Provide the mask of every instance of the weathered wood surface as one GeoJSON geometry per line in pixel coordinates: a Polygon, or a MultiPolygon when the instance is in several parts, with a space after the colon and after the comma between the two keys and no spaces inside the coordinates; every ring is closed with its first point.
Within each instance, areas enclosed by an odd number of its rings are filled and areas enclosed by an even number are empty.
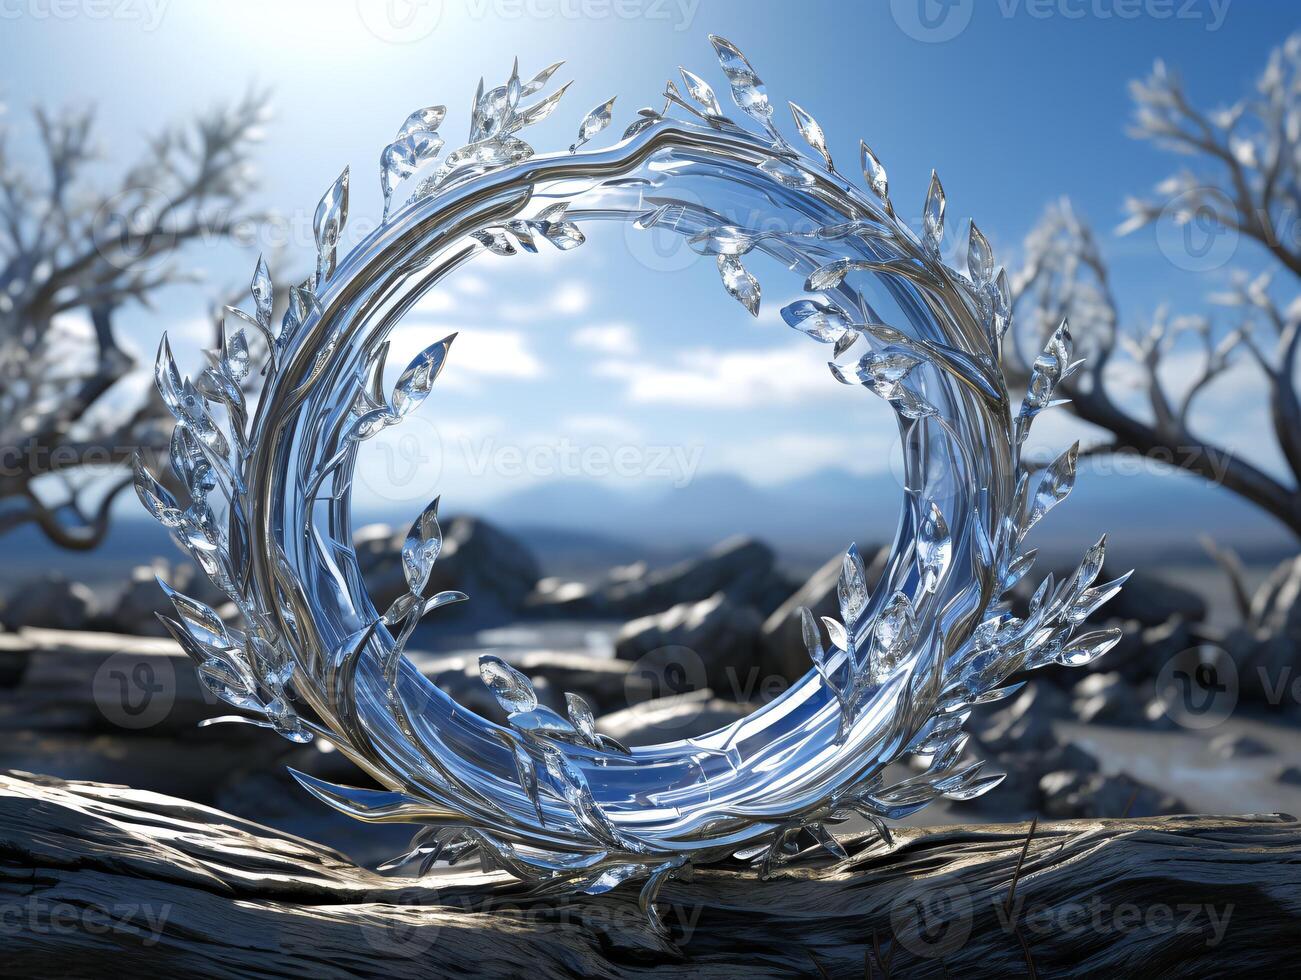
{"type": "Polygon", "coordinates": [[[1288,816],[1183,817],[1065,822],[1039,825],[1016,872],[1029,829],[1025,824],[898,830],[893,845],[850,838],[848,862],[798,862],[765,883],[741,868],[709,868],[665,888],[661,907],[672,934],[665,939],[649,931],[636,908],[634,891],[578,901],[531,898],[501,876],[442,871],[420,879],[381,876],[357,867],[335,852],[200,805],[138,790],[9,772],[0,776],[0,972],[7,977],[402,977],[628,975],[861,977],[875,938],[882,962],[874,976],[1078,976],[1209,977],[1293,968],[1301,945],[1301,823],[1288,816]]]}

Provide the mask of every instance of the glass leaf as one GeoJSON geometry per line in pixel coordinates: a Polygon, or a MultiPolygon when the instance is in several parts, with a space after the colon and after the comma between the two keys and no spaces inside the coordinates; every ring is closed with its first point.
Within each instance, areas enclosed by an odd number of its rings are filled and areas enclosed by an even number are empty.
{"type": "Polygon", "coordinates": [[[526,98],[537,93],[544,87],[559,68],[563,66],[564,61],[560,61],[550,65],[541,71],[521,87],[520,98],[526,98]]]}
{"type": "Polygon", "coordinates": [[[396,383],[390,400],[394,410],[399,417],[404,417],[417,407],[427,396],[442,370],[452,343],[457,335],[453,333],[427,348],[411,361],[396,383]]]}
{"type": "Polygon", "coordinates": [[[761,298],[761,288],[758,280],[746,270],[738,256],[719,254],[717,258],[717,266],[725,288],[730,295],[739,302],[754,316],[758,316],[761,298]]]}
{"type": "Polygon", "coordinates": [[[265,328],[270,328],[273,305],[273,286],[268,267],[263,256],[259,257],[250,286],[250,291],[255,303],[257,314],[257,321],[265,328]]]}
{"type": "Polygon", "coordinates": [[[801,300],[784,307],[781,311],[782,318],[791,327],[822,343],[837,343],[853,332],[848,315],[838,307],[809,300],[801,300]]]}
{"type": "Polygon", "coordinates": [[[879,684],[889,677],[907,658],[915,638],[917,629],[915,612],[909,597],[902,592],[895,592],[878,614],[873,628],[869,659],[869,677],[872,683],[879,684]]]}
{"type": "Polygon", "coordinates": [[[923,211],[923,240],[930,252],[934,254],[938,252],[942,241],[944,229],[944,215],[946,203],[944,192],[936,172],[932,171],[923,211]]]}
{"type": "Polygon", "coordinates": [[[513,133],[538,123],[549,117],[558,105],[571,83],[566,84],[546,98],[518,112],[505,128],[505,133],[513,133]]]}
{"type": "Polygon", "coordinates": [[[943,514],[935,502],[931,501],[925,510],[919,527],[916,546],[919,564],[925,578],[932,589],[938,579],[947,567],[952,554],[952,541],[948,524],[943,514]]]}
{"type": "Polygon", "coordinates": [[[318,258],[317,267],[317,281],[323,281],[333,273],[337,246],[348,217],[348,202],[349,168],[345,167],[341,174],[321,198],[314,213],[313,226],[318,258]]]}
{"type": "Polygon", "coordinates": [[[222,346],[222,364],[227,375],[235,382],[241,381],[248,375],[251,365],[247,337],[242,327],[230,333],[225,335],[222,346]]]}
{"type": "Polygon", "coordinates": [[[224,649],[232,647],[233,643],[220,616],[211,607],[168,586],[162,579],[158,577],[157,582],[173,604],[181,624],[195,641],[203,646],[224,649]]]}
{"type": "Polygon", "coordinates": [[[405,539],[401,552],[404,575],[411,593],[418,594],[423,591],[442,547],[442,536],[437,517],[441,497],[435,497],[413,523],[405,539]]]}
{"type": "Polygon", "coordinates": [[[1041,411],[1050,405],[1057,386],[1070,362],[1073,346],[1068,324],[1064,320],[1049,338],[1043,350],[1036,358],[1032,366],[1030,379],[1022,403],[1018,420],[1018,441],[1023,441],[1028,432],[1029,422],[1041,411]]]}
{"type": "Polygon", "coordinates": [[[502,256],[508,256],[517,254],[517,250],[510,240],[503,232],[485,229],[471,233],[471,237],[477,241],[494,254],[502,256]]]}
{"type": "Polygon", "coordinates": [[[864,141],[860,141],[860,162],[863,174],[867,185],[882,202],[888,202],[888,176],[886,170],[877,157],[864,141]]]}
{"type": "Polygon", "coordinates": [[[559,250],[566,251],[575,248],[584,243],[586,239],[584,234],[573,221],[547,221],[543,231],[544,238],[559,250]]]}
{"type": "Polygon", "coordinates": [[[632,843],[621,836],[595,801],[584,775],[561,751],[551,746],[544,746],[543,751],[548,773],[584,828],[598,840],[617,847],[633,849],[632,843]]]}
{"type": "Polygon", "coordinates": [[[821,640],[821,635],[816,622],[811,611],[806,607],[801,606],[799,610],[803,640],[811,660],[820,667],[825,663],[826,655],[821,640]]]}
{"type": "Polygon", "coordinates": [[[712,116],[723,116],[722,109],[712,89],[701,77],[680,66],[679,70],[690,97],[704,109],[706,114],[712,116]]]}
{"type": "Polygon", "coordinates": [[[1060,664],[1070,667],[1077,667],[1087,665],[1102,656],[1116,645],[1122,637],[1122,630],[1117,627],[1088,633],[1074,639],[1061,649],[1054,659],[1060,664]]]}
{"type": "Polygon", "coordinates": [[[917,420],[938,416],[938,410],[929,402],[907,387],[900,385],[896,394],[890,399],[890,403],[897,413],[906,419],[917,420]]]}
{"type": "Polygon", "coordinates": [[[1049,465],[1042,474],[1020,533],[1022,537],[1047,513],[1070,494],[1074,484],[1077,465],[1079,445],[1078,441],[1049,465]]]}
{"type": "Polygon", "coordinates": [[[1083,622],[1104,604],[1116,595],[1131,575],[1132,571],[1107,583],[1084,591],[1067,612],[1066,619],[1072,626],[1083,622]]]}
{"type": "Polygon", "coordinates": [[[832,158],[828,149],[824,132],[818,122],[805,110],[794,102],[788,102],[789,106],[800,134],[805,140],[824,160],[826,167],[829,171],[834,169],[832,158]]]}
{"type": "Polygon", "coordinates": [[[382,152],[380,161],[382,190],[385,216],[389,213],[392,196],[398,185],[421,168],[434,160],[444,145],[443,139],[433,133],[417,132],[390,143],[382,152]]]}
{"type": "Polygon", "coordinates": [[[1006,777],[1006,773],[996,773],[969,780],[954,788],[943,792],[946,798],[958,801],[964,801],[974,799],[993,789],[1001,783],[1006,777]]]}
{"type": "Polygon", "coordinates": [[[730,84],[733,98],[738,107],[751,116],[765,122],[771,118],[772,110],[764,85],[744,55],[732,43],[717,35],[709,35],[710,39],[722,68],[730,84]]]}
{"type": "Polygon", "coordinates": [[[969,275],[976,286],[985,287],[992,281],[994,262],[992,249],[988,241],[974,222],[970,222],[967,260],[969,275]]]}
{"type": "Polygon", "coordinates": [[[133,480],[135,490],[142,504],[153,518],[169,528],[175,528],[181,524],[183,516],[178,503],[172,495],[150,472],[144,462],[140,451],[136,450],[132,456],[133,480]]]}
{"type": "Polygon", "coordinates": [[[595,747],[601,747],[601,740],[596,731],[594,716],[591,708],[582,696],[572,693],[566,693],[566,706],[569,719],[587,743],[595,747]]]}
{"type": "Polygon", "coordinates": [[[919,358],[899,350],[882,354],[870,353],[863,356],[858,363],[856,371],[859,381],[880,397],[889,399],[898,397],[902,391],[901,382],[923,361],[919,358]]]}
{"type": "Polygon", "coordinates": [[[479,657],[479,670],[482,681],[489,689],[503,709],[511,714],[533,711],[538,705],[537,698],[531,681],[523,674],[496,656],[484,654],[479,657]]]}
{"type": "Polygon", "coordinates": [[[589,141],[607,127],[611,123],[613,106],[616,100],[617,95],[590,111],[580,124],[577,142],[570,147],[570,152],[575,152],[577,148],[589,141]]]}
{"type": "Polygon", "coordinates": [[[825,291],[837,288],[853,266],[852,260],[837,259],[823,265],[813,271],[806,280],[805,290],[811,292],[825,291]]]}
{"type": "Polygon", "coordinates": [[[857,622],[866,607],[869,597],[865,564],[855,544],[851,544],[843,559],[841,571],[837,584],[837,598],[843,621],[849,629],[857,622]]]}
{"type": "Polygon", "coordinates": [[[822,621],[827,630],[830,641],[836,648],[848,652],[850,644],[847,632],[844,625],[831,617],[823,616],[822,621]]]}
{"type": "Polygon", "coordinates": [[[399,140],[420,132],[433,133],[438,129],[446,115],[446,107],[441,105],[427,107],[417,110],[409,115],[397,132],[394,140],[399,140]]]}

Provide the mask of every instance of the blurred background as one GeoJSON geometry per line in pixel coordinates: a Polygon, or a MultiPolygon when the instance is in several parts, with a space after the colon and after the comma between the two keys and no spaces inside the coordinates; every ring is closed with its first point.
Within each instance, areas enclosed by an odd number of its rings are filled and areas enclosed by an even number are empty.
{"type": "MultiPolygon", "coordinates": [[[[155,574],[203,596],[205,589],[129,487],[132,451],[165,457],[170,424],[152,389],[152,356],[165,330],[183,371],[199,372],[225,303],[241,303],[260,255],[279,285],[300,282],[313,267],[315,202],[346,165],[351,173],[350,243],[376,228],[382,210],[377,154],[411,109],[446,103],[448,144],[466,125],[476,82],[502,83],[517,55],[524,78],[561,59],[569,90],[529,141],[541,150],[567,147],[588,109],[618,95],[606,145],[686,66],[726,92],[706,35],[722,34],[744,50],[779,105],[792,98],[817,117],[842,163],[866,140],[887,168],[894,207],[917,228],[932,167],[947,191],[950,261],[962,268],[967,217],[975,217],[1010,278],[1018,318],[1005,357],[1014,384],[1063,316],[1091,363],[1068,387],[1072,402],[1039,420],[1026,453],[1045,463],[1079,438],[1082,472],[1070,502],[1036,530],[1040,571],[1068,567],[1106,531],[1110,577],[1135,567],[1129,587],[1098,616],[1125,629],[1124,641],[1087,670],[1040,676],[1014,701],[975,719],[973,749],[1012,773],[995,793],[921,821],[1291,809],[1301,806],[1301,562],[1301,407],[1297,399],[1301,258],[1301,26],[1286,5],[1223,0],[894,0],[857,4],[643,0],[357,0],[204,4],[179,0],[15,0],[0,5],[0,719],[0,767],[139,785],[210,803],[331,841],[364,861],[387,855],[399,833],[356,827],[326,813],[283,777],[284,764],[357,783],[361,779],[324,744],[298,748],[241,725],[195,729],[199,719],[223,712],[152,617],[164,605],[155,574]]],[[[898,439],[888,407],[829,382],[822,352],[784,326],[777,295],[748,318],[680,237],[596,230],[583,249],[473,264],[410,313],[394,335],[392,364],[459,330],[446,372],[418,415],[365,444],[354,494],[359,553],[380,599],[403,590],[396,554],[403,530],[441,492],[447,546],[436,573],[472,600],[416,632],[412,658],[451,695],[490,713],[474,658],[490,649],[529,672],[545,699],[578,690],[597,708],[603,731],[638,744],[681,738],[719,726],[779,693],[808,666],[794,619],[798,605],[829,609],[841,553],[852,540],[870,560],[893,536],[902,494],[898,439]]]]}

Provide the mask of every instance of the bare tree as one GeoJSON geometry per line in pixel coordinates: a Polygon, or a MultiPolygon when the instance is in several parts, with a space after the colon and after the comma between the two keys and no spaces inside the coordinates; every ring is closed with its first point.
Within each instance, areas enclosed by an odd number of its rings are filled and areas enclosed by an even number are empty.
{"type": "Polygon", "coordinates": [[[168,127],[149,139],[146,154],[109,189],[94,188],[87,172],[98,159],[91,112],[35,113],[40,152],[37,165],[24,169],[10,152],[9,133],[0,127],[0,454],[0,534],[26,524],[37,524],[52,541],[67,548],[93,548],[107,532],[111,502],[130,479],[105,480],[120,472],[136,446],[159,450],[166,446],[165,409],[152,393],[130,396],[119,384],[135,366],[115,334],[115,315],[130,302],[146,303],[164,286],[194,278],[179,269],[173,259],[186,243],[224,238],[252,216],[238,210],[251,188],[250,152],[266,114],[266,94],[253,92],[235,105],[200,117],[192,126],[168,127]]]}
{"type": "Polygon", "coordinates": [[[1296,234],[1301,195],[1301,35],[1294,35],[1272,53],[1253,95],[1227,108],[1204,113],[1189,102],[1179,78],[1158,62],[1149,78],[1131,84],[1136,110],[1131,135],[1193,159],[1198,169],[1182,168],[1158,185],[1155,198],[1126,201],[1130,217],[1119,231],[1126,232],[1164,220],[1180,225],[1196,221],[1204,228],[1258,244],[1267,269],[1254,274],[1235,273],[1228,291],[1212,298],[1233,308],[1234,326],[1221,336],[1207,316],[1171,316],[1163,306],[1146,325],[1125,328],[1096,237],[1066,202],[1053,206],[1028,238],[1026,266],[1014,277],[1012,292],[1017,311],[1017,332],[1007,344],[1022,380],[1045,337],[1064,319],[1089,360],[1085,371],[1064,381],[1060,389],[1076,416],[1105,430],[1109,436],[1086,451],[1096,454],[1125,453],[1160,458],[1224,486],[1268,511],[1301,538],[1301,415],[1296,380],[1301,313],[1295,290],[1301,274],[1301,243],[1296,234]],[[1275,438],[1293,480],[1277,478],[1252,460],[1199,436],[1193,418],[1196,400],[1242,356],[1251,358],[1262,375],[1261,391],[1269,401],[1275,438]],[[1176,345],[1195,344],[1201,364],[1194,375],[1175,380],[1161,370],[1176,345]],[[1144,396],[1141,409],[1117,394],[1121,382],[1135,379],[1144,396]]]}

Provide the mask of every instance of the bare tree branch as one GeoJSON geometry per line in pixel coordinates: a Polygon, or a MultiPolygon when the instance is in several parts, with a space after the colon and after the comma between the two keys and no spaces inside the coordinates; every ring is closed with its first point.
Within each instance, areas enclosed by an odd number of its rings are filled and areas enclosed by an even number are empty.
{"type": "Polygon", "coordinates": [[[1173,460],[1176,465],[1226,487],[1269,512],[1301,538],[1301,405],[1296,388],[1297,357],[1301,344],[1301,301],[1279,302],[1283,287],[1272,282],[1274,269],[1283,268],[1292,287],[1301,276],[1301,243],[1278,233],[1297,214],[1301,141],[1301,35],[1296,35],[1272,53],[1254,97],[1208,115],[1190,105],[1179,80],[1159,62],[1149,77],[1130,86],[1137,107],[1133,135],[1210,165],[1206,174],[1182,169],[1157,185],[1158,198],[1128,200],[1129,216],[1122,233],[1167,217],[1179,222],[1197,218],[1260,243],[1276,266],[1260,275],[1236,274],[1230,290],[1211,299],[1238,310],[1239,323],[1218,340],[1208,317],[1174,317],[1162,306],[1145,327],[1122,328],[1121,312],[1093,232],[1065,200],[1051,207],[1027,239],[1025,264],[1011,280],[1016,320],[1006,348],[1010,379],[1025,384],[1034,354],[1062,321],[1067,319],[1080,350],[1089,357],[1089,371],[1061,382],[1060,391],[1074,414],[1112,434],[1093,452],[1135,454],[1173,460]],[[1259,370],[1272,417],[1273,434],[1292,479],[1277,478],[1239,454],[1196,435],[1195,405],[1200,396],[1238,362],[1237,353],[1245,350],[1259,370]],[[1200,370],[1179,380],[1187,387],[1172,388],[1167,367],[1172,349],[1187,335],[1195,336],[1201,352],[1200,370]],[[1116,391],[1126,378],[1136,381],[1147,401],[1144,413],[1116,391]],[[1275,340],[1269,352],[1259,338],[1266,330],[1275,340]]]}
{"type": "Polygon", "coordinates": [[[98,158],[91,112],[34,113],[42,160],[36,168],[17,167],[8,152],[10,134],[0,128],[0,451],[0,534],[26,524],[38,526],[53,543],[70,548],[94,548],[107,532],[112,501],[129,481],[77,483],[71,476],[123,466],[135,448],[166,450],[162,405],[151,394],[133,406],[114,405],[113,392],[136,365],[117,341],[114,318],[132,300],[146,304],[160,288],[189,278],[167,259],[191,242],[227,239],[243,221],[256,217],[241,209],[252,186],[250,155],[266,116],[266,93],[251,92],[235,105],[201,116],[189,127],[168,127],[147,140],[146,151],[111,188],[92,187],[83,177],[88,164],[98,158]],[[69,328],[62,314],[84,310],[93,333],[89,338],[69,328]],[[48,500],[50,489],[64,488],[61,500],[48,500]]]}

